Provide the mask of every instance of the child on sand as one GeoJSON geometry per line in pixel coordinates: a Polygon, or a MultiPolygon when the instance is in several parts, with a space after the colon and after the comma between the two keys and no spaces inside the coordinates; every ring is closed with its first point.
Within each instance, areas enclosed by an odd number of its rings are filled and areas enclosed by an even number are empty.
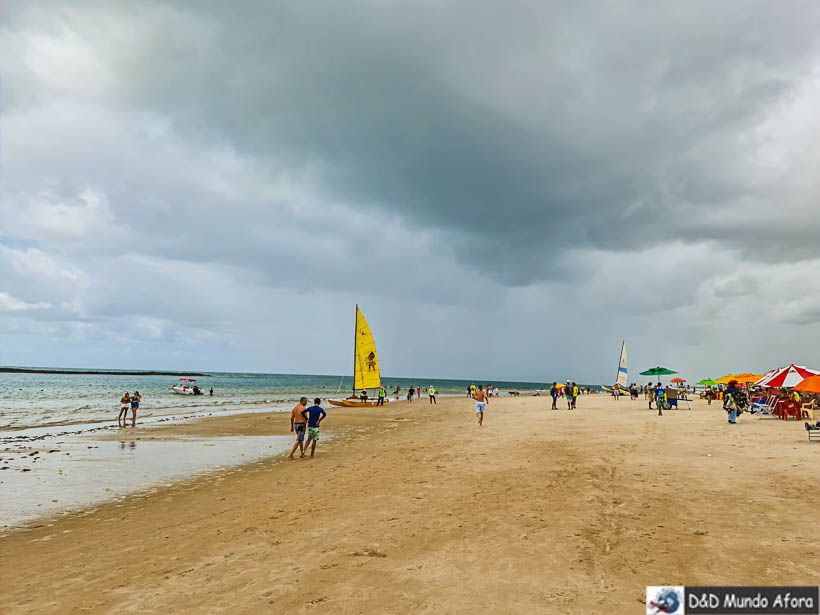
{"type": "Polygon", "coordinates": [[[307,434],[307,440],[304,446],[303,456],[308,447],[312,442],[310,458],[314,459],[316,444],[319,438],[320,432],[320,424],[326,416],[324,409],[320,406],[321,398],[314,398],[314,405],[306,409],[301,412],[302,416],[308,419],[307,434]]]}
{"type": "Polygon", "coordinates": [[[476,412],[478,423],[481,427],[483,424],[484,413],[487,401],[487,396],[483,389],[483,385],[479,385],[477,390],[473,397],[476,401],[476,412]]]}
{"type": "Polygon", "coordinates": [[[290,431],[296,434],[296,440],[288,457],[292,460],[297,446],[300,450],[300,457],[304,457],[304,442],[307,424],[302,412],[307,409],[306,405],[308,400],[306,397],[301,397],[299,403],[292,410],[290,419],[291,425],[290,431]]]}

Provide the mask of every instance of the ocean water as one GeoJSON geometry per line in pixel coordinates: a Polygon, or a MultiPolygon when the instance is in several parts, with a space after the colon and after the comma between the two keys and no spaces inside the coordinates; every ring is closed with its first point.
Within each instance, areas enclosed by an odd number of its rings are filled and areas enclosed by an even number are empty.
{"type": "MultiPolygon", "coordinates": [[[[341,394],[350,394],[352,383],[351,376],[231,373],[213,373],[197,379],[197,384],[207,392],[213,386],[214,395],[188,396],[173,393],[170,388],[179,378],[172,376],[132,376],[112,371],[104,375],[68,374],[26,374],[0,373],[0,431],[11,431],[29,428],[115,421],[120,407],[119,400],[125,392],[139,391],[142,399],[138,418],[207,412],[289,408],[301,396],[326,398],[338,396],[341,384],[341,394]]],[[[443,395],[463,394],[470,384],[492,384],[504,392],[509,390],[532,391],[550,387],[547,383],[496,381],[478,381],[385,377],[382,382],[391,396],[397,385],[402,388],[401,399],[409,386],[426,387],[431,384],[443,395]]]]}

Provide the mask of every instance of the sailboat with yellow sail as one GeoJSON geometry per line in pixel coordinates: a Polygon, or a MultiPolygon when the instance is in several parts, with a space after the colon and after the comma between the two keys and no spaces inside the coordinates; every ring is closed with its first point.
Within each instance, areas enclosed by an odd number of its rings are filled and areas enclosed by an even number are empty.
{"type": "Polygon", "coordinates": [[[379,366],[377,352],[374,338],[370,328],[359,307],[356,304],[354,342],[354,373],[353,394],[350,398],[338,400],[328,399],[329,403],[336,406],[357,407],[364,407],[375,406],[377,402],[376,395],[363,399],[358,393],[372,389],[378,390],[381,386],[379,366]]]}

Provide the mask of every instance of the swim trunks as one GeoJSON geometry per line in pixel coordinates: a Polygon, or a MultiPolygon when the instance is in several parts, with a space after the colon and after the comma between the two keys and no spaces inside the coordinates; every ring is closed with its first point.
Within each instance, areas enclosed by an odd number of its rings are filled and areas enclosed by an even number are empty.
{"type": "Polygon", "coordinates": [[[305,437],[306,429],[306,423],[294,423],[294,429],[296,436],[297,442],[303,442],[305,437]]]}
{"type": "Polygon", "coordinates": [[[307,431],[308,435],[309,438],[315,440],[313,441],[318,441],[320,433],[320,428],[318,427],[308,427],[307,431]]]}
{"type": "Polygon", "coordinates": [[[476,402],[476,412],[479,413],[483,413],[485,410],[485,403],[483,402],[476,402]]]}

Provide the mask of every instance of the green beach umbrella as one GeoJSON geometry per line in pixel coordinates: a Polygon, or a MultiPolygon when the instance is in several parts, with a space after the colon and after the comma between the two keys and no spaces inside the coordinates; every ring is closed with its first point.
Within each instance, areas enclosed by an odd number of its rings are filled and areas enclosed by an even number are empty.
{"type": "Polygon", "coordinates": [[[718,383],[712,379],[705,379],[698,382],[697,385],[709,386],[713,386],[718,383]]]}
{"type": "Polygon", "coordinates": [[[651,376],[656,376],[676,374],[678,372],[662,367],[658,366],[639,373],[640,375],[651,376]]]}

